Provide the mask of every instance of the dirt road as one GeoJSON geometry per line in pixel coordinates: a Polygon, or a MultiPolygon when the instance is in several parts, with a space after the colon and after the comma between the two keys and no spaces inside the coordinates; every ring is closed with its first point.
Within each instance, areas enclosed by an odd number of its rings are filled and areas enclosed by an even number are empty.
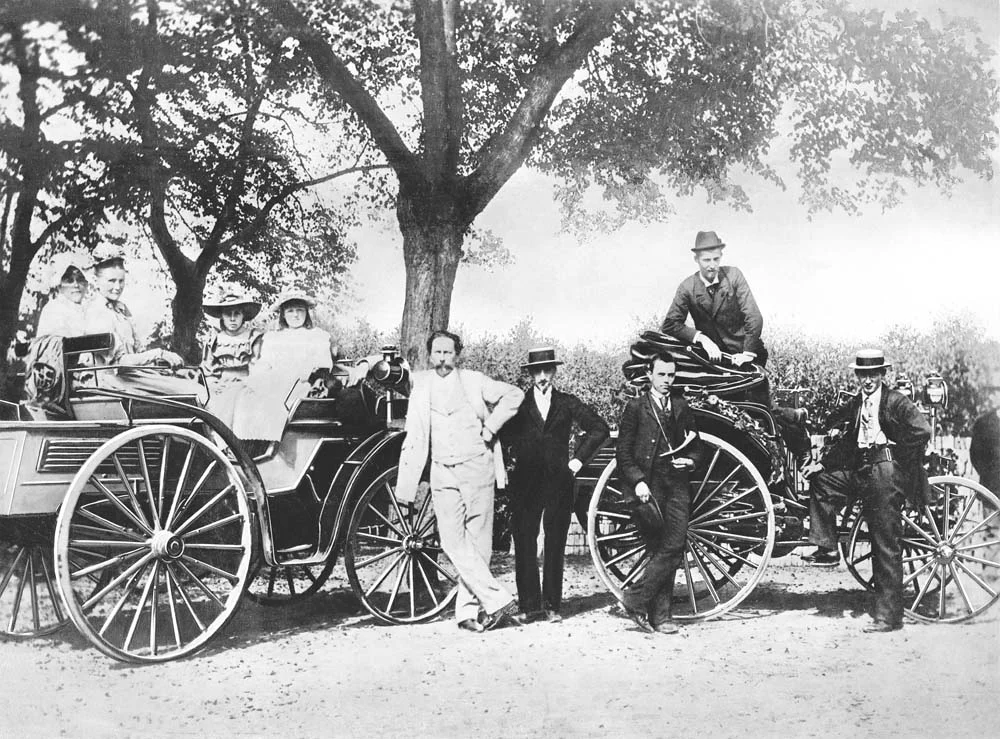
{"type": "MultiPolygon", "coordinates": [[[[186,660],[156,666],[132,667],[105,658],[69,627],[54,636],[29,642],[0,643],[6,689],[0,693],[1,737],[393,737],[664,736],[692,734],[714,737],[821,737],[854,734],[867,737],[996,737],[1000,706],[1000,604],[974,622],[957,626],[909,624],[900,633],[864,635],[866,597],[846,571],[804,568],[794,555],[773,562],[757,590],[736,613],[718,621],[687,626],[679,636],[644,635],[625,620],[595,577],[588,557],[574,557],[568,565],[566,619],[562,624],[540,623],[478,635],[458,631],[451,620],[416,626],[380,626],[359,611],[343,579],[336,580],[310,602],[277,611],[248,603],[208,649],[186,660]]],[[[509,558],[500,558],[505,580],[512,582],[509,558]]]]}

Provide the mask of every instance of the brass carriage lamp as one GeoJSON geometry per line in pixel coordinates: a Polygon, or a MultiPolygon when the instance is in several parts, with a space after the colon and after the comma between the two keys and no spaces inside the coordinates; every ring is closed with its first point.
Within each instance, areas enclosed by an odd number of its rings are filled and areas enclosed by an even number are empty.
{"type": "Polygon", "coordinates": [[[935,408],[946,408],[948,401],[948,389],[947,384],[941,375],[935,373],[926,377],[925,383],[924,394],[926,402],[931,406],[935,408]]]}

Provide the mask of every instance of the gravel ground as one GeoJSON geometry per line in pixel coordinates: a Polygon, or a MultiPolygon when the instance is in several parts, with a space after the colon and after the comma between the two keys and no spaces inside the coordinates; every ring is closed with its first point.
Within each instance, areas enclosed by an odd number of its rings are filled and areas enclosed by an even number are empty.
{"type": "MultiPolygon", "coordinates": [[[[1000,605],[970,623],[958,625],[910,624],[894,634],[863,634],[867,598],[845,569],[819,570],[803,567],[794,554],[771,564],[762,583],[737,612],[716,621],[687,626],[679,636],[643,635],[625,618],[597,580],[588,557],[572,557],[567,568],[566,620],[561,624],[539,623],[477,635],[458,631],[451,620],[410,627],[378,625],[358,608],[343,577],[337,577],[311,601],[275,611],[246,602],[231,624],[203,651],[187,660],[138,668],[107,659],[70,628],[31,642],[0,643],[8,688],[0,697],[1,737],[353,737],[357,736],[510,737],[664,736],[680,731],[715,737],[816,737],[856,734],[868,737],[996,737],[1000,667],[1000,605]]],[[[507,583],[514,581],[509,556],[494,562],[507,583]]]]}

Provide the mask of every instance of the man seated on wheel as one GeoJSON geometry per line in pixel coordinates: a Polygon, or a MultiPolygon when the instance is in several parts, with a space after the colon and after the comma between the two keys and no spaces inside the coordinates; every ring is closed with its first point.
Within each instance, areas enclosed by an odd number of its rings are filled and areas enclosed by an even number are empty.
{"type": "Polygon", "coordinates": [[[684,556],[691,501],[689,474],[696,464],[692,456],[698,436],[694,416],[681,395],[672,396],[671,390],[676,374],[676,362],[667,351],[654,353],[646,366],[651,388],[629,402],[622,415],[616,453],[618,468],[627,486],[626,499],[633,506],[633,518],[643,538],[649,561],[641,577],[625,591],[623,601],[626,614],[645,632],[676,633],[678,629],[672,618],[672,595],[676,571],[684,556]]]}
{"type": "Polygon", "coordinates": [[[922,413],[907,397],[883,383],[889,366],[881,350],[866,349],[858,352],[855,362],[849,365],[855,372],[862,391],[847,406],[842,417],[847,420],[846,431],[838,445],[841,461],[837,469],[826,469],[822,463],[814,465],[803,471],[811,481],[809,541],[817,545],[817,551],[802,558],[813,565],[834,566],[838,564],[836,514],[849,500],[860,499],[870,535],[875,594],[874,622],[865,631],[886,632],[901,629],[904,605],[902,599],[903,581],[901,510],[904,500],[916,507],[926,504],[930,494],[926,473],[922,465],[924,451],[930,436],[930,428],[922,413]]]}

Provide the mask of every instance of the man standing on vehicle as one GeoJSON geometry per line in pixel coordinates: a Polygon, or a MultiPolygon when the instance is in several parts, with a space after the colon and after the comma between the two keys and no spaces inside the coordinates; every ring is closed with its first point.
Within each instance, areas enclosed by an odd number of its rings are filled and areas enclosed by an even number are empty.
{"type": "Polygon", "coordinates": [[[543,618],[551,622],[562,621],[560,614],[565,546],[574,505],[574,477],[602,446],[609,436],[609,427],[598,414],[574,395],[559,391],[553,385],[561,361],[556,360],[554,348],[544,347],[528,351],[528,362],[520,367],[530,374],[533,386],[512,421],[504,427],[503,435],[511,445],[514,462],[511,480],[516,579],[521,610],[532,620],[543,618]],[[537,555],[538,526],[544,521],[544,548],[543,583],[539,577],[537,555]],[[585,434],[577,445],[572,460],[568,450],[570,434],[575,423],[585,434]]]}
{"type": "Polygon", "coordinates": [[[662,325],[662,332],[688,342],[700,344],[712,361],[718,362],[723,352],[731,354],[733,364],[737,366],[751,362],[763,367],[766,363],[768,354],[761,340],[763,319],[749,286],[741,271],[733,266],[720,266],[724,244],[713,230],[697,232],[693,253],[699,271],[680,283],[662,325]],[[689,314],[693,318],[694,328],[685,324],[689,314]]]}
{"type": "Polygon", "coordinates": [[[497,432],[517,411],[525,395],[519,388],[456,366],[463,347],[460,337],[448,331],[434,331],[426,342],[432,370],[414,373],[406,421],[406,437],[401,451],[396,496],[401,502],[414,502],[429,460],[432,503],[444,552],[458,571],[459,583],[455,614],[459,628],[475,632],[492,629],[507,620],[522,623],[515,598],[490,572],[495,486],[506,484],[501,450],[494,449],[497,432]],[[479,619],[480,607],[486,613],[482,623],[479,619]]]}
{"type": "Polygon", "coordinates": [[[905,500],[915,507],[923,506],[929,499],[930,493],[926,472],[922,466],[924,452],[931,433],[927,420],[912,401],[883,382],[889,366],[881,350],[867,349],[858,352],[854,363],[849,365],[855,372],[862,391],[846,407],[847,429],[838,445],[843,463],[840,469],[825,469],[820,463],[804,471],[811,479],[809,540],[817,545],[817,552],[802,559],[813,564],[837,564],[837,546],[836,514],[850,498],[860,498],[871,541],[875,597],[874,622],[864,630],[871,632],[888,632],[902,628],[903,607],[903,581],[901,508],[905,500]]]}
{"type": "Polygon", "coordinates": [[[698,438],[694,417],[683,397],[670,395],[676,372],[675,360],[668,352],[657,352],[648,360],[647,369],[650,387],[628,403],[622,415],[616,453],[619,474],[626,484],[626,501],[633,507],[633,517],[645,544],[649,560],[643,575],[625,591],[623,602],[626,614],[645,632],[676,633],[678,629],[672,618],[671,602],[676,571],[684,555],[691,501],[689,473],[696,465],[691,455],[698,438]]]}

